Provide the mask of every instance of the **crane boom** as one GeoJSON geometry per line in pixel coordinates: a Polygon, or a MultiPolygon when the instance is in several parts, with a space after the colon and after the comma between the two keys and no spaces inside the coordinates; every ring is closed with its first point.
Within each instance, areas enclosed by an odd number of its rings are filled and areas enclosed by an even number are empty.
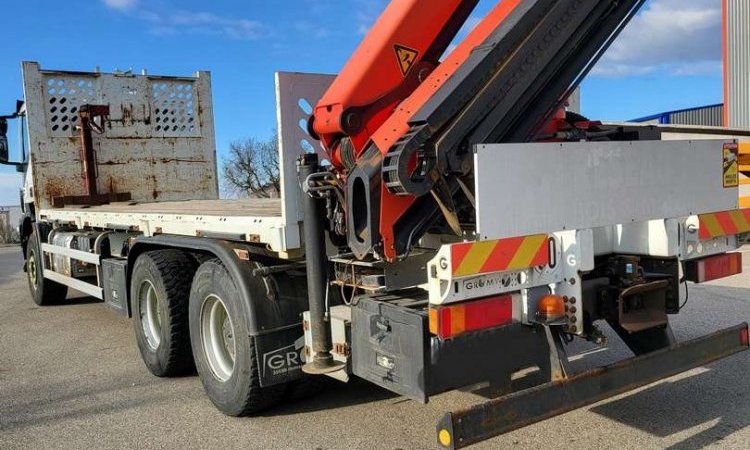
{"type": "Polygon", "coordinates": [[[505,0],[499,3],[447,57],[439,58],[478,2],[474,1],[393,0],[315,109],[310,129],[319,137],[339,178],[344,185],[347,244],[360,259],[373,251],[391,262],[404,255],[425,231],[442,223],[444,228],[460,234],[459,212],[468,206],[467,197],[457,193],[463,178],[470,178],[473,170],[469,156],[471,147],[479,143],[528,142],[539,139],[540,132],[560,109],[562,103],[646,0],[505,0]]]}

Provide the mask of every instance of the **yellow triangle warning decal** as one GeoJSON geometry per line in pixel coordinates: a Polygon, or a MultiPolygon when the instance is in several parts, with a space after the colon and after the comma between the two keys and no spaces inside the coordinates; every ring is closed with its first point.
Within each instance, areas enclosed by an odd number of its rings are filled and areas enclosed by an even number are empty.
{"type": "Polygon", "coordinates": [[[399,67],[401,71],[403,76],[407,75],[413,66],[417,59],[419,52],[413,49],[409,48],[399,45],[394,45],[395,50],[398,61],[399,67]]]}

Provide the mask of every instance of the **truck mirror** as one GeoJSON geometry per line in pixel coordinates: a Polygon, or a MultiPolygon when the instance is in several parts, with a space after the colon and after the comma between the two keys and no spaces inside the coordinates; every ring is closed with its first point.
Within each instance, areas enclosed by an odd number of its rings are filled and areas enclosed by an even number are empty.
{"type": "Polygon", "coordinates": [[[9,159],[9,152],[7,136],[7,120],[4,118],[0,118],[0,163],[7,163],[9,159]]]}

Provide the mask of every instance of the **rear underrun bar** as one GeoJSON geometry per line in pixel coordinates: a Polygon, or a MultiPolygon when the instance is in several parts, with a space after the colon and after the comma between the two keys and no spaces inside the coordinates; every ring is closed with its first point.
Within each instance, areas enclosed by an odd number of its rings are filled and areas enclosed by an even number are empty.
{"type": "Polygon", "coordinates": [[[438,447],[442,449],[459,449],[543,420],[580,408],[716,361],[748,349],[748,323],[740,325],[667,348],[582,373],[561,381],[544,384],[459,411],[447,413],[437,425],[438,447]]]}

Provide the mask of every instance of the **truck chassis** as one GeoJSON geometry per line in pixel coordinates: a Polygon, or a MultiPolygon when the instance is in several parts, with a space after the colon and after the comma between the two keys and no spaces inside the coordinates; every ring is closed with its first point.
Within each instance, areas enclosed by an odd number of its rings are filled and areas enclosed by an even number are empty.
{"type": "MultiPolygon", "coordinates": [[[[237,416],[256,413],[281,401],[314,393],[325,375],[344,381],[355,375],[422,403],[438,393],[486,382],[495,392],[512,392],[511,375],[527,367],[538,367],[543,383],[464,411],[448,413],[437,426],[437,444],[442,448],[459,448],[748,349],[747,323],[688,343],[675,343],[667,317],[680,312],[679,282],[701,282],[739,273],[738,236],[750,231],[750,212],[738,209],[738,186],[724,183],[727,159],[750,133],[736,130],[690,129],[691,134],[707,138],[667,142],[681,133],[675,130],[633,126],[634,133],[657,135],[660,140],[644,141],[474,145],[474,184],[466,195],[476,204],[476,234],[458,239],[442,232],[426,233],[403,260],[391,262],[344,253],[313,224],[324,224],[331,180],[309,147],[312,138],[300,124],[331,82],[330,76],[277,73],[282,193],[280,200],[219,201],[217,195],[208,74],[183,78],[42,71],[35,63],[24,63],[26,125],[30,144],[24,200],[27,213],[22,226],[30,291],[38,305],[63,301],[68,287],[98,298],[131,319],[146,367],[157,376],[173,376],[196,366],[209,398],[224,413],[237,416]],[[595,321],[608,321],[637,357],[583,374],[570,374],[564,344],[575,337],[605,343],[595,321]],[[48,106],[62,89],[69,92],[71,79],[88,93],[65,108],[101,105],[90,136],[82,125],[61,131],[59,115],[48,106]],[[165,126],[159,95],[175,82],[168,101],[187,102],[186,85],[195,86],[186,129],[165,126]],[[139,172],[114,168],[133,163],[154,178],[146,187],[138,183],[139,172]],[[185,187],[198,176],[203,177],[193,190],[185,187]],[[185,142],[191,155],[181,154],[185,142]]],[[[622,134],[632,125],[612,124],[622,134]]]]}

